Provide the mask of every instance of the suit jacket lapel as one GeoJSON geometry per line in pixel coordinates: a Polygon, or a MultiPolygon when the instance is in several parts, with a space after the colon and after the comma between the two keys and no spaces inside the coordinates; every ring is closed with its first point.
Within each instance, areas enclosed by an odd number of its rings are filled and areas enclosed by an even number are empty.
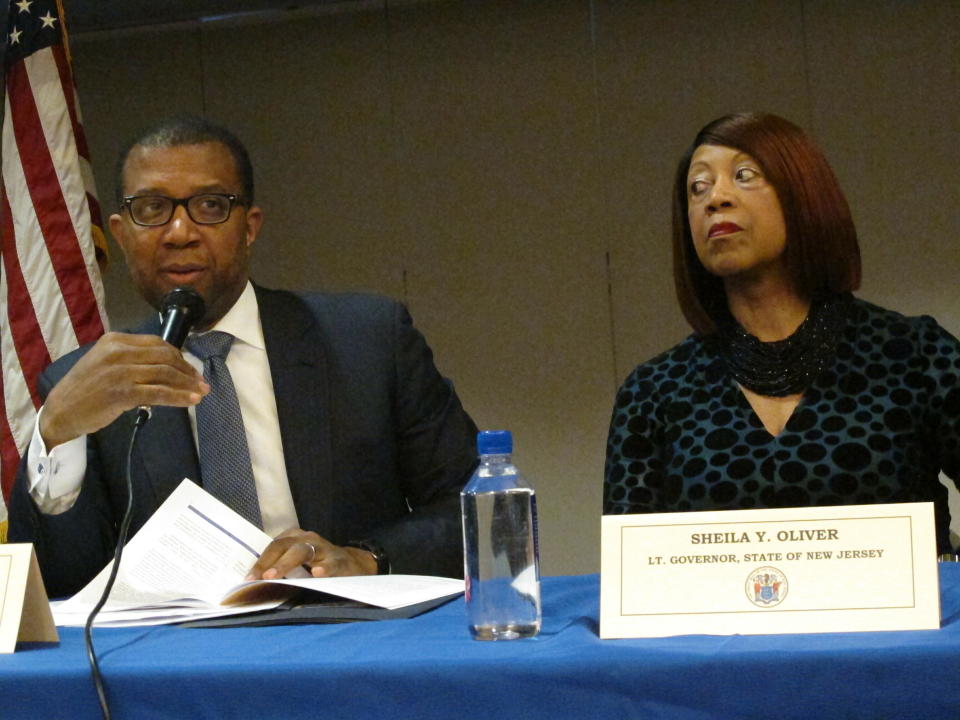
{"type": "Polygon", "coordinates": [[[187,411],[182,408],[159,406],[152,409],[151,418],[141,431],[137,441],[142,475],[148,479],[157,508],[174,491],[184,478],[188,478],[202,485],[198,458],[187,411]]]}
{"type": "Polygon", "coordinates": [[[324,341],[318,325],[311,312],[301,299],[289,292],[268,290],[255,286],[276,401],[287,475],[301,528],[329,534],[334,528],[332,477],[328,371],[324,341]]]}

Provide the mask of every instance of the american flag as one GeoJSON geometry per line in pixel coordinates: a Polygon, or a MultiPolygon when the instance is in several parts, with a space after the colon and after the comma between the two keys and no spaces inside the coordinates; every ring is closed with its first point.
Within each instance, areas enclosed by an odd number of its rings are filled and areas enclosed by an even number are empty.
{"type": "MultiPolygon", "coordinates": [[[[48,363],[84,343],[96,340],[108,327],[98,260],[105,261],[106,245],[67,48],[63,9],[58,0],[3,0],[0,10],[7,19],[3,65],[5,76],[5,103],[2,127],[0,201],[0,358],[2,373],[0,404],[0,486],[7,501],[21,455],[29,442],[40,401],[36,391],[36,378],[48,363]]],[[[0,536],[5,534],[6,517],[5,502],[0,502],[0,536]]]]}

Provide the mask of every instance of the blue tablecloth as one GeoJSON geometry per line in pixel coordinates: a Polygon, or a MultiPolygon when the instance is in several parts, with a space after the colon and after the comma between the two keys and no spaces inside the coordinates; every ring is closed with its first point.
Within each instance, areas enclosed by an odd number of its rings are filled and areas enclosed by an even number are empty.
{"type": "MultiPolygon", "coordinates": [[[[668,718],[672,720],[802,718],[912,718],[958,720],[960,712],[960,563],[941,565],[942,629],[934,631],[753,636],[695,636],[634,640],[599,640],[597,575],[544,578],[544,625],[540,636],[529,640],[489,643],[470,640],[461,599],[415,619],[351,624],[221,629],[162,627],[95,630],[95,642],[115,719],[200,718],[368,719],[489,718],[668,718]]],[[[1,720],[62,718],[72,720],[100,717],[79,629],[60,628],[60,646],[26,644],[13,655],[0,656],[0,716],[1,720]]]]}

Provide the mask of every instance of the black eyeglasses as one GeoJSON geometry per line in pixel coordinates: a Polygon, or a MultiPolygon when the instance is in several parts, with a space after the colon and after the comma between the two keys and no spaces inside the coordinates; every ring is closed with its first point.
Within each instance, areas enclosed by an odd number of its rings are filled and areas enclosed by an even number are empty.
{"type": "Polygon", "coordinates": [[[151,227],[164,225],[171,220],[176,207],[184,206],[190,219],[197,224],[220,224],[228,219],[235,205],[244,205],[244,200],[237,194],[205,193],[183,198],[174,198],[158,195],[123,196],[122,201],[123,205],[128,211],[133,222],[138,225],[151,227]]]}

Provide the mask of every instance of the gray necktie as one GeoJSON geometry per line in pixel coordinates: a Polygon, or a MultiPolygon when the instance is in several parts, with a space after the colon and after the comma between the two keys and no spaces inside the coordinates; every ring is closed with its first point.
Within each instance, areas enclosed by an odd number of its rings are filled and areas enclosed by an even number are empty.
{"type": "Polygon", "coordinates": [[[203,375],[212,390],[196,407],[196,420],[202,481],[205,489],[258,527],[262,527],[261,515],[241,413],[234,385],[225,361],[235,337],[228,333],[214,331],[201,335],[191,336],[186,343],[189,350],[203,361],[203,375]]]}

